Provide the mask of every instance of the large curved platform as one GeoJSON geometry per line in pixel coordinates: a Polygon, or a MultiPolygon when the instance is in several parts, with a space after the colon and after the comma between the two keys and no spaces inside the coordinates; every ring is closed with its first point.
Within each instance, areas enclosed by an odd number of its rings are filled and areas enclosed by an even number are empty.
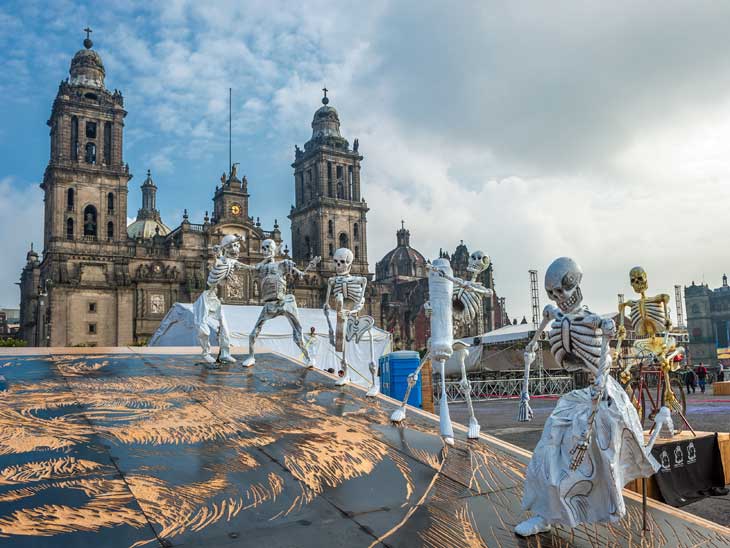
{"type": "Polygon", "coordinates": [[[615,524],[581,527],[573,531],[557,529],[538,538],[520,539],[511,530],[522,518],[520,502],[528,453],[488,436],[470,443],[458,426],[456,447],[446,449],[439,440],[437,418],[411,409],[406,427],[395,427],[387,420],[395,404],[386,397],[368,401],[359,387],[336,388],[335,378],[272,354],[259,355],[256,367],[245,370],[237,366],[211,371],[199,365],[195,355],[163,355],[134,350],[88,353],[84,354],[0,355],[0,475],[0,545],[23,547],[251,546],[300,548],[333,546],[452,547],[567,546],[730,547],[730,530],[651,501],[648,514],[650,533],[643,537],[639,497],[627,494],[628,516],[615,524]]]}

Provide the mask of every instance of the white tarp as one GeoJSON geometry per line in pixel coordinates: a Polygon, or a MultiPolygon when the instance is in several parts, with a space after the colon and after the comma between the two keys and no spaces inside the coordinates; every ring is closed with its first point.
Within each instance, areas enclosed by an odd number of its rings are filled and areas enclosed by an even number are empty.
{"type": "MultiPolygon", "coordinates": [[[[322,309],[299,308],[299,316],[308,350],[315,359],[317,367],[324,370],[331,368],[338,372],[340,359],[334,348],[329,342],[328,325],[322,309]],[[310,335],[312,326],[315,330],[314,338],[310,335]]],[[[188,303],[175,303],[165,316],[157,330],[149,341],[149,346],[198,346],[198,341],[193,316],[193,305],[188,303]]],[[[303,356],[293,340],[291,327],[285,317],[279,317],[265,323],[257,341],[258,350],[268,349],[301,360],[303,356]]],[[[229,326],[232,345],[248,347],[248,334],[253,328],[261,310],[262,306],[236,305],[222,305],[229,326]]],[[[348,363],[353,370],[351,374],[352,381],[363,386],[368,386],[370,381],[369,365],[370,359],[370,346],[366,335],[359,344],[352,343],[348,345],[348,363]]],[[[376,363],[379,357],[391,350],[391,334],[378,328],[372,328],[374,352],[376,363]]],[[[211,345],[217,345],[217,337],[218,323],[210,317],[211,345]]],[[[335,325],[335,313],[330,311],[330,319],[335,325]]]]}

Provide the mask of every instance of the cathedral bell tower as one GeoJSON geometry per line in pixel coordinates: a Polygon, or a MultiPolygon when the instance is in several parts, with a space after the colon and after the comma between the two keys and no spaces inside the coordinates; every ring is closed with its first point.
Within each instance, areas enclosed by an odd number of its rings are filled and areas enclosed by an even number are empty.
{"type": "Polygon", "coordinates": [[[50,127],[50,158],[41,186],[45,194],[44,250],[46,254],[72,246],[83,248],[88,245],[126,243],[127,199],[127,183],[131,177],[122,157],[122,143],[125,112],[121,92],[107,90],[104,83],[105,71],[101,58],[92,48],[93,44],[89,36],[91,29],[86,29],[87,36],[83,43],[84,48],[74,55],[70,68],[70,78],[61,82],[48,123],[50,127]]]}
{"type": "Polygon", "coordinates": [[[340,133],[340,120],[336,109],[330,106],[326,88],[324,88],[323,106],[316,111],[312,123],[312,137],[304,146],[304,151],[295,146],[294,176],[295,184],[295,204],[292,208],[289,217],[292,227],[292,254],[295,261],[306,263],[312,256],[322,256],[321,267],[324,273],[334,272],[333,254],[337,248],[346,247],[352,250],[354,257],[352,273],[364,275],[368,273],[366,226],[367,205],[361,196],[360,175],[360,163],[364,157],[360,155],[358,139],[354,140],[353,147],[340,133]]]}

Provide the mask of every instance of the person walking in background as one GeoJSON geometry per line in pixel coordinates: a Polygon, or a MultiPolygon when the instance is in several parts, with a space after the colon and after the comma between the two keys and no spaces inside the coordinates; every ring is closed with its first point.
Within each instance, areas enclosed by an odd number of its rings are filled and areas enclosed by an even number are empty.
{"type": "Polygon", "coordinates": [[[705,393],[707,370],[701,361],[697,368],[696,373],[701,393],[705,393]]]}
{"type": "Polygon", "coordinates": [[[720,361],[718,367],[718,382],[723,382],[724,380],[724,369],[725,369],[724,365],[722,361],[720,361]]]}
{"type": "Polygon", "coordinates": [[[689,394],[691,389],[693,394],[696,391],[695,384],[695,374],[693,370],[691,365],[688,364],[685,371],[684,376],[687,394],[689,394]]]}

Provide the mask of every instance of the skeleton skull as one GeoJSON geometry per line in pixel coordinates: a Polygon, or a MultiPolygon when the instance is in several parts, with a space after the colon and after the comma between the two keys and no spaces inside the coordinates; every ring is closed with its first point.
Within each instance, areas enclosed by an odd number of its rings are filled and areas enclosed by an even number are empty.
{"type": "Polygon", "coordinates": [[[573,260],[567,257],[561,257],[553,261],[546,271],[545,278],[545,287],[550,299],[553,300],[564,313],[572,312],[581,306],[582,299],[582,294],[580,288],[580,283],[583,275],[581,267],[573,260]]]}
{"type": "Polygon", "coordinates": [[[640,266],[636,266],[630,270],[630,282],[634,291],[640,294],[644,292],[648,289],[648,282],[647,275],[644,269],[640,266]]]}
{"type": "Polygon", "coordinates": [[[229,258],[238,258],[240,251],[240,241],[242,241],[242,237],[236,234],[230,234],[223,237],[220,244],[220,247],[224,255],[229,258]]]}
{"type": "Polygon", "coordinates": [[[468,262],[467,271],[473,273],[478,274],[482,272],[487,269],[490,265],[490,259],[488,255],[484,253],[480,250],[476,250],[471,254],[468,262]]]}
{"type": "Polygon", "coordinates": [[[345,275],[349,274],[352,264],[354,257],[352,251],[346,248],[340,248],[335,251],[333,258],[335,266],[336,273],[339,275],[345,275]]]}
{"type": "Polygon", "coordinates": [[[271,239],[264,239],[261,244],[261,252],[265,258],[269,258],[274,259],[276,255],[277,249],[277,245],[275,241],[271,239]]]}

